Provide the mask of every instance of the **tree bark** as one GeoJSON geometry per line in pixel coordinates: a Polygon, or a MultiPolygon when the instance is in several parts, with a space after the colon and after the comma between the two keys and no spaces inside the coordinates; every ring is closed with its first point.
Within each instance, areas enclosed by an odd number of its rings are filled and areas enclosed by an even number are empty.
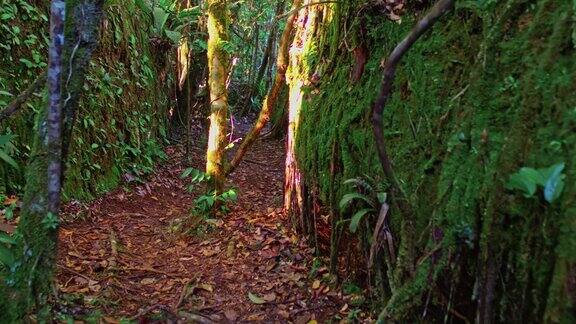
{"type": "MultiPolygon", "coordinates": [[[[256,140],[264,127],[269,120],[273,110],[277,103],[282,88],[286,81],[286,73],[289,63],[289,46],[291,42],[295,22],[297,15],[296,11],[288,18],[287,23],[282,35],[279,47],[277,62],[277,69],[274,82],[267,95],[263,103],[262,109],[255,124],[244,139],[226,170],[226,174],[230,174],[240,163],[247,151],[256,140]]],[[[297,7],[301,5],[302,0],[294,0],[293,7],[297,7]]]]}
{"type": "Polygon", "coordinates": [[[227,0],[208,0],[208,32],[209,36],[208,45],[208,56],[210,99],[210,107],[211,111],[209,137],[208,142],[206,172],[212,179],[211,188],[218,192],[223,190],[225,178],[224,159],[224,153],[226,145],[226,137],[228,101],[228,92],[226,86],[226,82],[229,63],[229,56],[221,44],[229,40],[228,31],[227,6],[227,0]]]}
{"type": "Polygon", "coordinates": [[[314,40],[317,23],[317,15],[318,11],[316,6],[310,6],[311,0],[306,0],[300,12],[298,23],[299,25],[290,50],[290,70],[288,79],[289,89],[288,130],[286,148],[285,174],[284,197],[284,209],[293,218],[295,223],[297,218],[299,228],[305,231],[304,213],[305,215],[304,196],[304,185],[301,172],[298,163],[296,155],[296,141],[298,134],[300,120],[300,116],[304,95],[302,89],[309,76],[309,68],[303,61],[307,51],[314,40]]]}

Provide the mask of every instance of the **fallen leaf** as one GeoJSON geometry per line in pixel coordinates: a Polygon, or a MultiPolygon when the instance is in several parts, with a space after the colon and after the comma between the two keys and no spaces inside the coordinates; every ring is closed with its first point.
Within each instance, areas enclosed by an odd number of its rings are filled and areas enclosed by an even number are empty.
{"type": "Polygon", "coordinates": [[[235,322],[238,316],[238,315],[235,311],[231,309],[226,309],[224,313],[225,317],[230,321],[235,322]]]}
{"type": "Polygon", "coordinates": [[[4,205],[7,206],[14,204],[16,204],[18,201],[18,197],[16,196],[9,196],[11,197],[7,197],[4,201],[4,205]]]}
{"type": "Polygon", "coordinates": [[[118,320],[110,317],[106,317],[106,316],[101,319],[105,322],[103,323],[112,324],[117,324],[122,323],[118,320]]]}
{"type": "Polygon", "coordinates": [[[148,285],[153,284],[156,280],[153,278],[145,278],[140,281],[140,284],[144,285],[148,285]]]}
{"type": "Polygon", "coordinates": [[[264,295],[263,298],[266,302],[273,302],[276,298],[276,294],[274,293],[271,293],[264,295]]]}
{"type": "Polygon", "coordinates": [[[287,319],[291,318],[290,317],[290,315],[288,311],[284,310],[280,310],[277,312],[282,318],[287,319]]]}
{"type": "Polygon", "coordinates": [[[263,304],[267,302],[262,298],[250,292],[248,293],[248,297],[252,303],[257,304],[263,304]]]}
{"type": "Polygon", "coordinates": [[[209,292],[213,292],[214,289],[212,285],[208,284],[200,284],[196,287],[198,288],[209,292]]]}
{"type": "Polygon", "coordinates": [[[312,285],[312,288],[315,290],[319,288],[320,288],[320,280],[315,280],[312,285]]]}
{"type": "Polygon", "coordinates": [[[257,313],[250,315],[247,319],[247,321],[257,322],[261,322],[264,318],[264,313],[257,313]]]}

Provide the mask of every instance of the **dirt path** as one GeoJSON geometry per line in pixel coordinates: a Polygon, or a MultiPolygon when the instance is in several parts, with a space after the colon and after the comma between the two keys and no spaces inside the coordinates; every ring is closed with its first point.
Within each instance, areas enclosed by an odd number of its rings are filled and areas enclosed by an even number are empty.
{"type": "MultiPolygon", "coordinates": [[[[64,224],[61,229],[58,281],[63,312],[80,316],[97,309],[104,315],[104,321],[113,323],[122,318],[132,318],[141,322],[156,318],[163,322],[187,318],[184,322],[212,321],[219,322],[252,321],[305,323],[315,319],[319,321],[331,318],[342,306],[341,298],[320,280],[327,269],[314,267],[313,250],[291,233],[287,221],[281,213],[283,176],[283,142],[267,140],[258,142],[248,155],[247,160],[231,177],[231,183],[239,189],[239,201],[233,206],[230,214],[214,225],[211,232],[201,235],[185,235],[174,233],[172,229],[179,219],[186,218],[194,196],[185,192],[185,184],[179,177],[183,169],[181,150],[175,146],[168,149],[169,161],[158,169],[146,184],[128,186],[130,190],[120,189],[82,208],[72,205],[67,208],[68,218],[72,220],[64,224]]],[[[202,150],[194,153],[194,167],[202,169],[202,150]]]]}

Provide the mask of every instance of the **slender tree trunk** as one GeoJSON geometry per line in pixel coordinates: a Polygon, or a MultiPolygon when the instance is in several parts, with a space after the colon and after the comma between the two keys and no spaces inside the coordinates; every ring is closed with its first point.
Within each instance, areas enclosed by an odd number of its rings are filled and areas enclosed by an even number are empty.
{"type": "Polygon", "coordinates": [[[253,42],[252,40],[253,45],[252,58],[251,56],[248,85],[253,86],[253,84],[257,67],[257,64],[256,64],[258,56],[259,48],[260,26],[256,21],[254,29],[253,42]]]}
{"type": "Polygon", "coordinates": [[[273,56],[273,47],[276,39],[277,31],[277,25],[275,22],[276,17],[281,15],[285,5],[285,0],[278,0],[277,6],[274,17],[271,21],[272,26],[269,33],[261,64],[259,66],[255,81],[251,84],[251,88],[245,101],[244,106],[247,107],[250,103],[254,94],[259,87],[261,82],[268,67],[268,65],[273,56]]]}
{"type": "Polygon", "coordinates": [[[59,213],[61,188],[62,166],[62,125],[63,121],[62,110],[62,84],[64,35],[65,15],[66,4],[64,0],[52,0],[51,9],[51,22],[50,31],[51,43],[49,51],[48,84],[49,104],[48,103],[47,122],[48,176],[48,213],[55,217],[59,213]]]}
{"type": "MultiPolygon", "coordinates": [[[[277,70],[275,80],[266,97],[263,103],[262,109],[255,124],[246,136],[244,140],[238,149],[233,159],[226,170],[226,174],[230,174],[240,163],[247,151],[259,136],[261,131],[269,120],[272,112],[276,105],[283,86],[286,81],[286,73],[289,63],[289,45],[291,42],[295,21],[298,13],[294,12],[288,19],[280,41],[277,62],[277,70]]],[[[302,0],[294,0],[293,5],[293,9],[301,6],[302,0]]]]}
{"type": "Polygon", "coordinates": [[[228,109],[226,82],[229,63],[229,56],[222,47],[222,42],[228,41],[227,0],[208,0],[208,32],[209,36],[208,45],[208,56],[210,99],[210,109],[211,107],[209,138],[208,142],[206,172],[212,179],[212,189],[219,191],[223,190],[225,180],[224,159],[224,155],[226,144],[227,111],[228,109]]]}
{"type": "MultiPolygon", "coordinates": [[[[287,213],[298,220],[298,223],[301,230],[305,230],[304,213],[305,215],[304,196],[304,185],[301,172],[298,163],[295,150],[300,120],[300,114],[304,95],[302,88],[307,80],[309,73],[309,67],[304,64],[303,60],[314,39],[314,35],[317,22],[317,6],[308,6],[300,10],[300,14],[298,22],[299,25],[290,52],[290,68],[288,81],[289,87],[288,130],[286,149],[284,198],[284,208],[287,213]]],[[[306,0],[303,5],[309,5],[311,0],[306,0]]]]}
{"type": "Polygon", "coordinates": [[[0,291],[7,292],[11,302],[0,307],[0,323],[22,322],[36,305],[37,320],[42,321],[52,320],[47,302],[50,296],[57,248],[58,226],[58,216],[60,201],[60,194],[64,171],[62,162],[67,156],[77,107],[85,79],[85,73],[97,41],[98,33],[101,23],[103,0],[82,0],[53,0],[51,8],[51,33],[52,43],[50,47],[48,80],[49,96],[49,105],[39,116],[32,150],[26,171],[26,183],[21,216],[18,231],[23,236],[17,246],[15,258],[18,265],[18,271],[10,273],[10,277],[0,283],[0,291]],[[12,282],[8,287],[6,282],[12,282]]]}
{"type": "MultiPolygon", "coordinates": [[[[190,32],[190,27],[186,26],[182,31],[182,37],[176,51],[176,74],[177,78],[176,95],[176,106],[170,121],[170,134],[174,137],[178,137],[182,127],[187,125],[188,116],[191,104],[190,98],[193,85],[191,83],[189,75],[190,74],[191,58],[191,51],[188,39],[188,35],[190,32]]],[[[178,4],[178,10],[181,11],[191,7],[192,5],[191,0],[180,0],[178,4]]]]}
{"type": "Polygon", "coordinates": [[[274,45],[278,28],[275,19],[277,16],[281,15],[285,5],[285,0],[279,0],[276,8],[275,15],[271,22],[272,26],[267,39],[266,47],[264,51],[262,61],[259,67],[255,83],[255,86],[258,87],[260,82],[261,82],[265,73],[269,63],[272,58],[273,46],[274,45]]]}
{"type": "Polygon", "coordinates": [[[64,51],[64,78],[63,82],[64,86],[63,101],[64,122],[63,133],[63,161],[67,158],[71,140],[74,122],[75,122],[77,109],[81,95],[84,91],[84,83],[86,78],[86,74],[93,53],[98,45],[98,40],[103,13],[103,8],[105,0],[67,0],[67,21],[65,35],[67,36],[64,51]]]}

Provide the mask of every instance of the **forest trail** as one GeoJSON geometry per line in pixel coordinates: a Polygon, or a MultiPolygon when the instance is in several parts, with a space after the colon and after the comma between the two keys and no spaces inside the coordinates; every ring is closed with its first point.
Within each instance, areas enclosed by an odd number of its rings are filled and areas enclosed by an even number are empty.
{"type": "MultiPolygon", "coordinates": [[[[81,315],[98,309],[109,323],[115,323],[121,318],[128,318],[144,322],[154,319],[173,322],[187,318],[184,322],[289,321],[305,323],[315,319],[320,321],[333,315],[344,305],[338,293],[329,289],[320,279],[327,270],[313,265],[313,250],[291,232],[289,223],[282,213],[284,141],[262,140],[256,143],[247,158],[229,179],[229,184],[238,188],[239,196],[228,215],[212,225],[212,230],[202,235],[185,235],[175,233],[171,230],[178,221],[188,215],[194,197],[185,190],[186,183],[179,177],[185,167],[181,147],[169,147],[166,151],[168,159],[144,184],[128,185],[129,190],[121,188],[99,199],[87,206],[69,204],[66,209],[66,221],[60,230],[58,266],[58,285],[63,305],[69,305],[68,313],[81,315]]],[[[195,147],[192,167],[202,169],[204,164],[202,147],[195,147]]]]}

